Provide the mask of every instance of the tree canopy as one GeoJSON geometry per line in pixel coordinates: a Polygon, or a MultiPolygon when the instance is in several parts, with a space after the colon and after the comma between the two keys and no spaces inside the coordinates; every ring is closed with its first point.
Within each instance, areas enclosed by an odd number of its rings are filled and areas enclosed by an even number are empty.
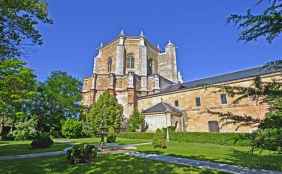
{"type": "MultiPolygon", "coordinates": [[[[258,127],[258,130],[252,134],[252,144],[253,149],[258,148],[282,151],[282,86],[281,79],[275,80],[270,82],[261,80],[261,77],[256,77],[253,84],[248,87],[234,86],[221,86],[221,92],[224,91],[228,93],[231,97],[235,97],[234,103],[237,103],[242,100],[246,98],[251,98],[258,104],[268,104],[269,110],[266,115],[265,118],[261,119],[257,118],[256,115],[238,115],[231,112],[216,112],[209,110],[208,113],[219,115],[222,125],[237,124],[239,129],[242,126],[258,127]]],[[[281,68],[282,62],[280,61],[276,61],[270,63],[265,66],[265,68],[281,68]]]]}
{"type": "Polygon", "coordinates": [[[22,61],[17,59],[10,59],[8,60],[0,61],[0,115],[1,121],[0,132],[3,136],[3,130],[8,122],[12,127],[16,120],[20,117],[25,115],[24,111],[27,103],[31,100],[35,93],[36,89],[36,81],[35,76],[31,70],[24,65],[26,64],[22,61]]]}
{"type": "Polygon", "coordinates": [[[98,132],[101,127],[109,128],[111,127],[115,129],[120,129],[122,120],[123,107],[118,103],[117,99],[113,96],[107,91],[100,95],[96,103],[93,104],[87,114],[87,120],[91,122],[96,132],[98,132]]]}
{"type": "Polygon", "coordinates": [[[42,36],[38,28],[38,24],[43,23],[49,24],[53,22],[48,16],[47,4],[41,0],[0,0],[0,60],[9,58],[18,57],[23,53],[23,47],[32,44],[40,45],[43,43],[42,36]]]}
{"type": "Polygon", "coordinates": [[[243,15],[239,14],[233,14],[229,16],[228,21],[232,23],[236,24],[241,31],[239,38],[241,40],[247,41],[252,41],[257,39],[261,37],[266,39],[268,42],[272,42],[275,38],[279,36],[282,31],[282,0],[257,0],[257,5],[266,6],[260,13],[256,14],[254,14],[252,10],[248,9],[246,14],[243,15]]]}

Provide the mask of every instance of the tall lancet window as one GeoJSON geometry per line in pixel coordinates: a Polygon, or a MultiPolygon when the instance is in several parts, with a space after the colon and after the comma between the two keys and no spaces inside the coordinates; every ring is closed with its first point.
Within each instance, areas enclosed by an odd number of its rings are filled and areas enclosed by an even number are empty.
{"type": "Polygon", "coordinates": [[[148,58],[147,68],[148,66],[148,75],[152,75],[153,71],[153,61],[151,57],[149,60],[148,58]]]}
{"type": "Polygon", "coordinates": [[[108,64],[107,62],[108,68],[108,72],[111,73],[112,69],[112,58],[110,56],[108,59],[108,64]]]}
{"type": "Polygon", "coordinates": [[[134,68],[134,57],[132,53],[131,53],[127,55],[127,68],[132,69],[134,68]]]}

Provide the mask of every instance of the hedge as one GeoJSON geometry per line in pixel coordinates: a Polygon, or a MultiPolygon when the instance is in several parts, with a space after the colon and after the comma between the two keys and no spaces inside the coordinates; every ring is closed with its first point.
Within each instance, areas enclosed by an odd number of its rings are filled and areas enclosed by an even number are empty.
{"type": "MultiPolygon", "coordinates": [[[[181,142],[194,143],[207,143],[225,145],[234,145],[245,146],[250,145],[250,141],[249,134],[235,133],[209,133],[189,132],[173,132],[175,133],[170,133],[170,140],[173,141],[181,142]]],[[[124,133],[120,133],[117,137],[132,139],[153,139],[153,137],[154,133],[133,132],[128,132],[124,133]]]]}
{"type": "Polygon", "coordinates": [[[154,133],[136,132],[123,132],[119,134],[118,133],[118,137],[122,138],[135,139],[151,139],[149,140],[153,139],[154,133]]]}

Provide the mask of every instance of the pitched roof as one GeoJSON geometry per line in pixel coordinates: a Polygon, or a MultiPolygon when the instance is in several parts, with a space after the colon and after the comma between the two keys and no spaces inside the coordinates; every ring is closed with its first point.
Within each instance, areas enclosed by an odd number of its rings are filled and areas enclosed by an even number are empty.
{"type": "Polygon", "coordinates": [[[158,93],[156,94],[164,93],[185,89],[193,88],[202,86],[216,84],[231,81],[254,77],[269,74],[278,72],[282,72],[282,67],[280,66],[260,66],[258,67],[252,68],[224,74],[206,78],[201,79],[182,83],[183,84],[175,84],[163,89],[158,93]]]}
{"type": "Polygon", "coordinates": [[[168,104],[163,102],[161,102],[143,111],[142,113],[157,113],[172,112],[182,112],[179,109],[168,104]]]}

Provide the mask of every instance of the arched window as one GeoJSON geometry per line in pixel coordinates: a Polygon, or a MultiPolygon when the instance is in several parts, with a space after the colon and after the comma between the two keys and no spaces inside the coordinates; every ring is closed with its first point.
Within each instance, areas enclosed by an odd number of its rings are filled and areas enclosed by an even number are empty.
{"type": "Polygon", "coordinates": [[[108,72],[110,73],[112,69],[111,70],[112,66],[112,58],[110,56],[108,59],[108,64],[107,62],[108,68],[108,72]]]}
{"type": "Polygon", "coordinates": [[[127,57],[127,68],[133,69],[134,67],[134,58],[133,54],[128,54],[127,57]]]}
{"type": "Polygon", "coordinates": [[[148,70],[148,75],[152,75],[153,71],[153,60],[151,59],[149,59],[147,64],[148,66],[147,65],[148,69],[147,72],[148,70]]]}

